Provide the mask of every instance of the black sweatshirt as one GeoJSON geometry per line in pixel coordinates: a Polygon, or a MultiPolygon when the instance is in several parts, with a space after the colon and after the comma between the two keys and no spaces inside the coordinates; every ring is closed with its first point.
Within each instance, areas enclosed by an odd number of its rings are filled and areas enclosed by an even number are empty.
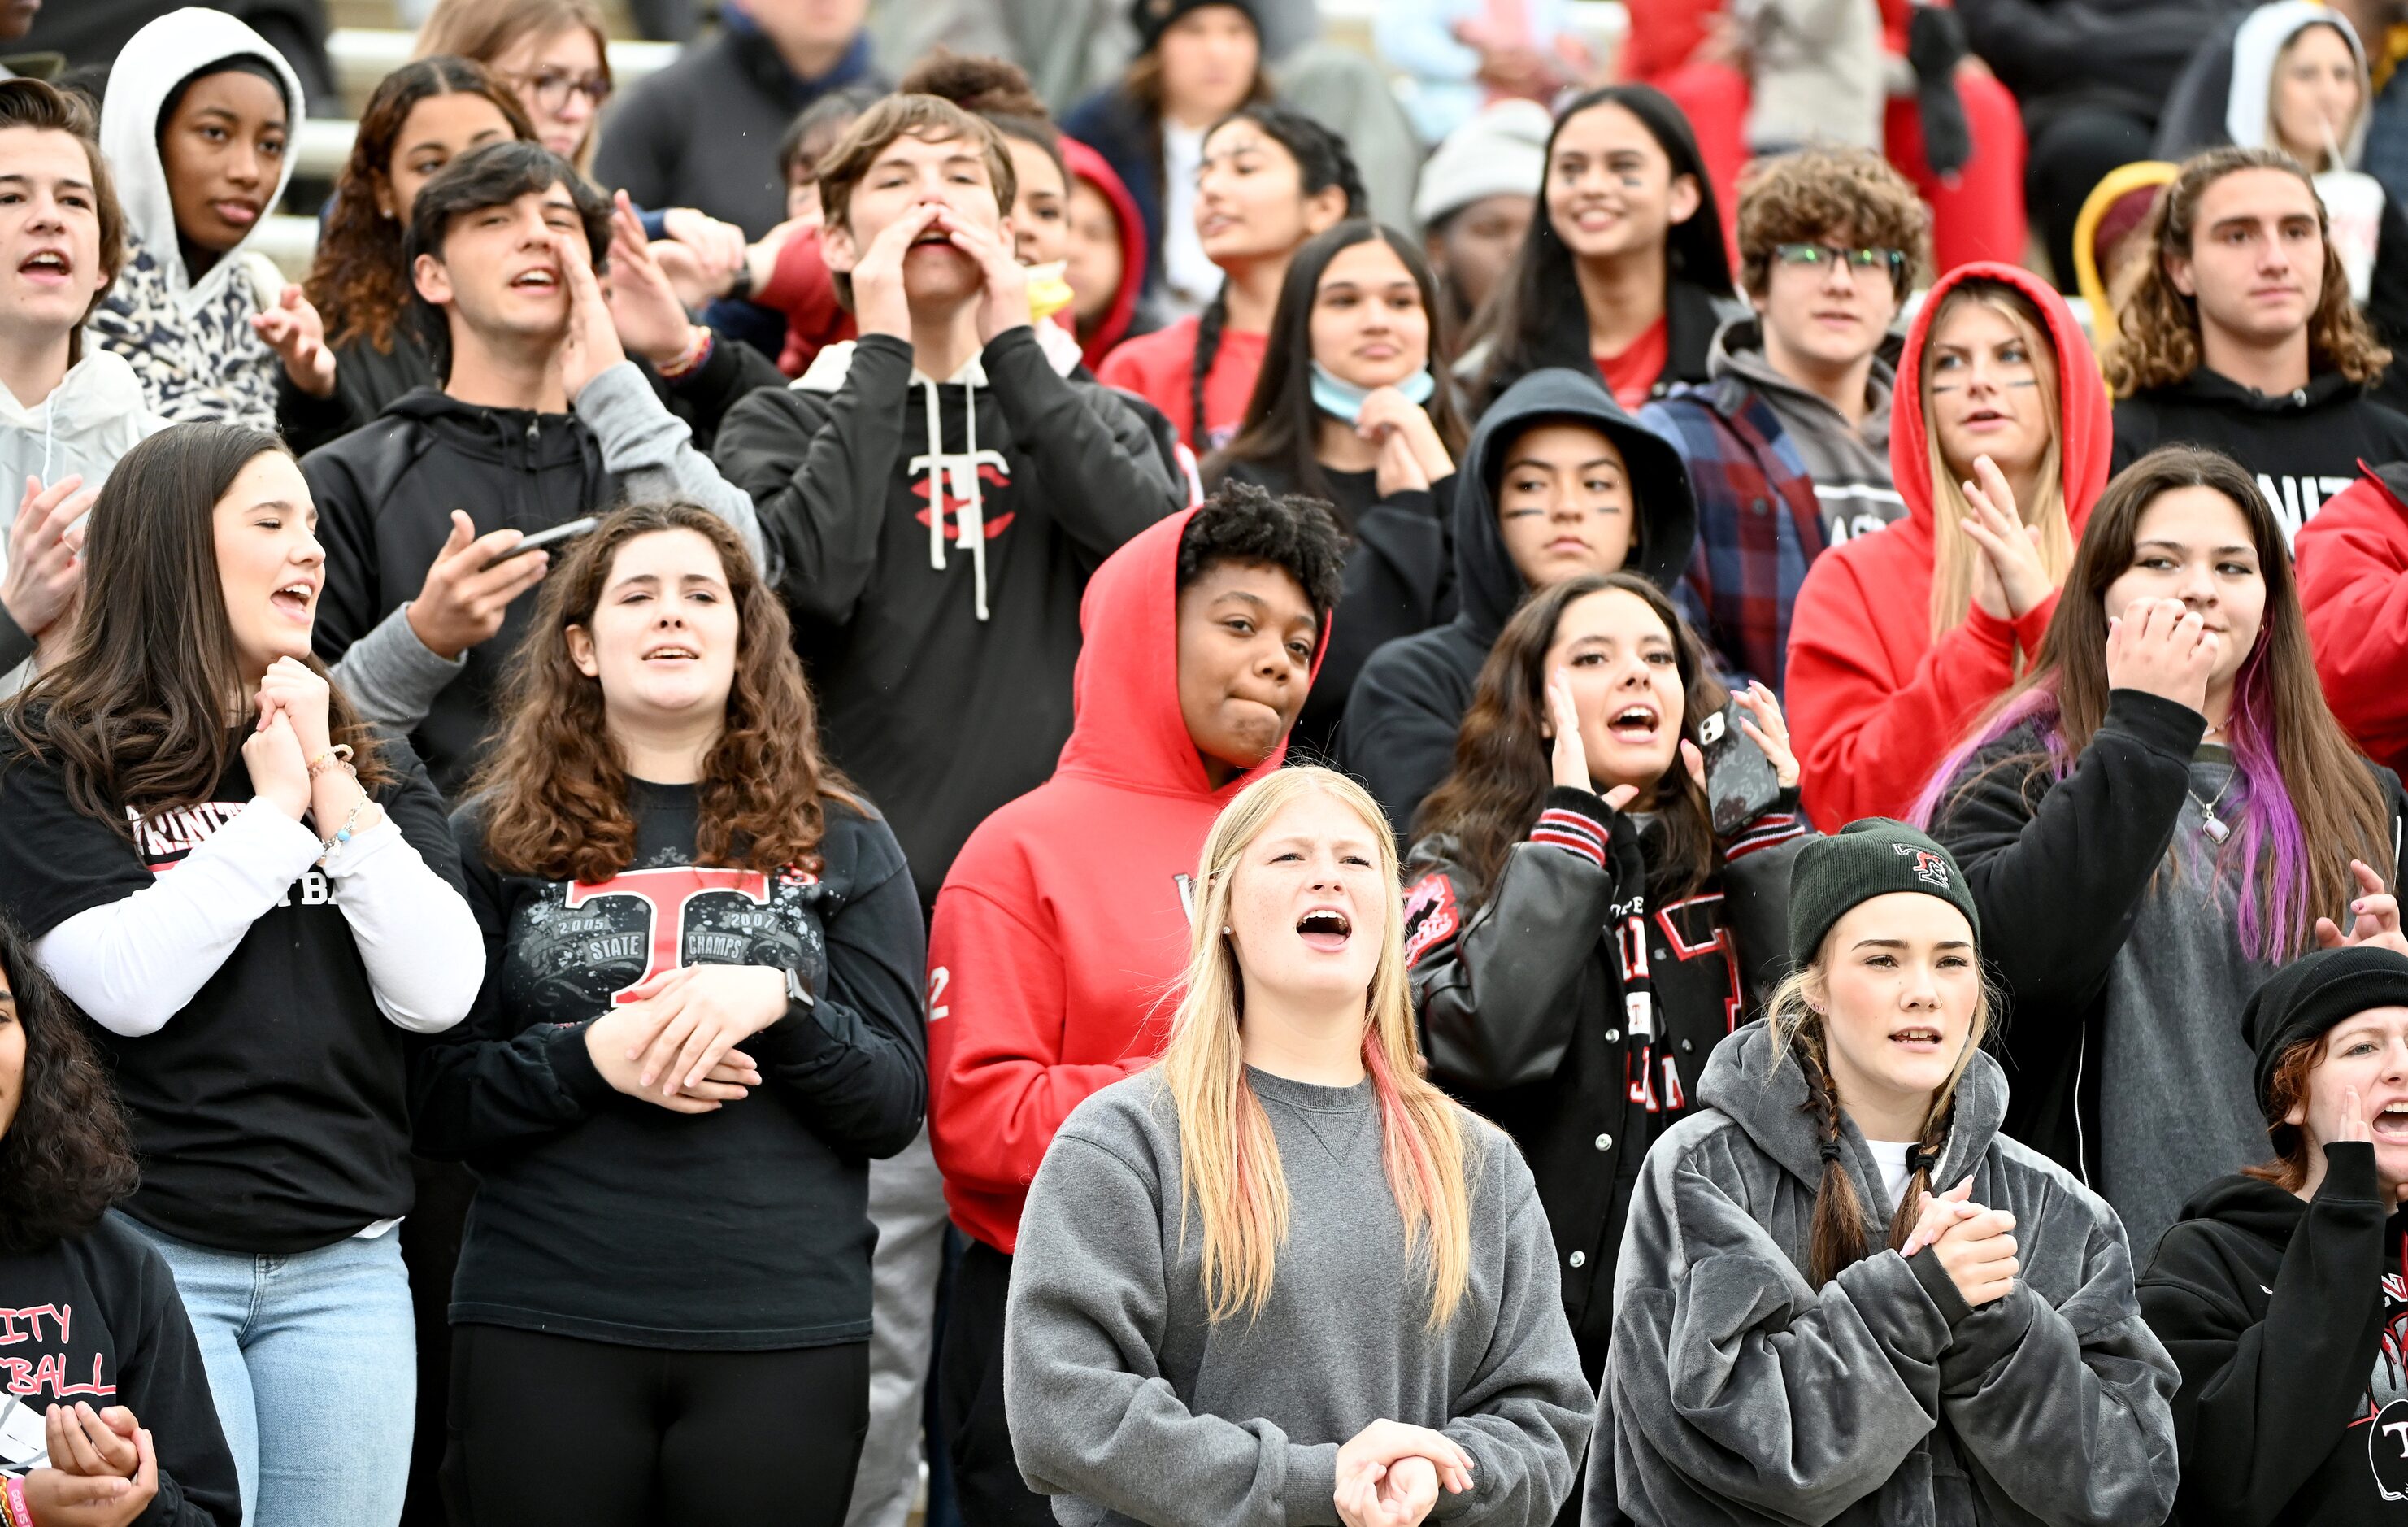
{"type": "Polygon", "coordinates": [[[1364,663],[1349,696],[1340,738],[1340,767],[1363,781],[1385,810],[1400,840],[1408,835],[1413,812],[1452,768],[1456,734],[1491,646],[1527,589],[1504,543],[1494,497],[1508,450],[1525,432],[1545,423],[1570,422],[1595,428],[1613,441],[1630,469],[1637,520],[1636,541],[1626,565],[1671,595],[1680,589],[1695,540],[1697,516],[1685,468],[1674,447],[1619,409],[1591,368],[1545,367],[1524,376],[1488,409],[1460,464],[1452,509],[1455,612],[1452,621],[1384,643],[1364,663]]]}
{"type": "Polygon", "coordinates": [[[236,1467],[220,1425],[195,1337],[167,1266],[153,1246],[122,1221],[105,1217],[92,1231],[30,1253],[0,1254],[0,1477],[48,1466],[41,1413],[50,1404],[126,1407],[153,1437],[158,1460],[157,1493],[130,1527],[236,1527],[242,1518],[236,1467]]]}
{"type": "Polygon", "coordinates": [[[2137,1285],[2143,1314],[2183,1374],[2173,1409],[2183,1464],[2177,1518],[2187,1527],[2350,1527],[2408,1520],[2408,1260],[2403,1260],[2403,1217],[2381,1199],[2372,1144],[2339,1142],[2325,1146],[2326,1174],[2311,1202],[2260,1178],[2222,1177],[2193,1199],[2137,1285]]]}
{"type": "Polygon", "coordinates": [[[2182,443],[2205,446],[2229,454],[2255,476],[2289,538],[2321,505],[2358,479],[2361,460],[2373,467],[2408,458],[2408,418],[2381,403],[2339,372],[2319,372],[2300,391],[2270,397],[2202,367],[2179,382],[2118,400],[2114,407],[2112,470],[2119,471],[2157,446],[2182,443]]]}
{"type": "MultiPolygon", "coordinates": [[[[2095,1184],[2101,1180],[2101,1086],[2108,978],[2156,877],[2166,870],[2172,839],[2189,796],[2191,762],[2207,723],[2199,713],[2151,693],[2114,690],[2100,727],[2065,779],[2005,761],[2040,751],[2038,730],[2020,727],[1963,762],[1934,813],[1930,832],[1958,857],[1981,912],[1984,960],[2010,999],[2009,1016],[1993,1044],[2012,1081],[2006,1131],[2095,1184]],[[1954,781],[1975,776],[1979,781],[1959,794],[1954,781]]],[[[2404,800],[2396,777],[2377,770],[2396,833],[2404,800]]]]}
{"type": "Polygon", "coordinates": [[[1045,782],[1070,730],[1081,600],[1089,573],[1125,540],[1185,502],[1143,417],[1111,389],[1056,375],[1030,327],[1000,334],[962,378],[930,384],[919,380],[908,342],[878,334],[825,351],[793,389],[752,393],[728,413],[712,454],[723,476],[753,497],[765,538],[783,563],[783,594],[817,694],[828,751],[896,825],[924,907],[932,905],[949,865],[972,829],[998,806],[1045,782]],[[930,495],[941,458],[943,501],[932,545],[930,495]]]}
{"type": "MultiPolygon", "coordinates": [[[[1383,498],[1377,491],[1376,471],[1325,471],[1328,501],[1353,542],[1345,563],[1342,592],[1320,666],[1288,742],[1291,757],[1315,761],[1335,757],[1347,699],[1372,651],[1390,641],[1429,629],[1454,614],[1452,547],[1447,519],[1456,480],[1451,475],[1425,490],[1408,490],[1383,498]]],[[[1255,484],[1282,495],[1306,491],[1291,472],[1268,463],[1239,462],[1231,464],[1226,478],[1255,484]]]]}
{"type": "MultiPolygon", "coordinates": [[[[152,1034],[133,1038],[90,1029],[130,1116],[143,1180],[124,1210],[168,1235],[196,1245],[247,1254],[291,1255],[332,1245],[412,1207],[404,1032],[381,1013],[356,943],[322,870],[311,869],[251,929],[186,1007],[152,1034]]],[[[74,810],[56,762],[35,762],[11,744],[0,753],[0,907],[36,941],[77,914],[137,894],[243,809],[255,793],[238,750],[207,803],[142,824],[139,847],[114,826],[74,810]]],[[[407,746],[388,742],[383,756],[396,777],[376,799],[428,866],[457,888],[460,867],[439,799],[407,746]]]]}
{"type": "Polygon", "coordinates": [[[1529,1163],[1553,1230],[1565,1306],[1590,1381],[1598,1380],[1613,1323],[1614,1268],[1640,1160],[1655,1137],[1687,1113],[1709,1055],[1722,1040],[1757,1013],[1786,968],[1787,881],[1797,847],[1813,835],[1790,793],[1732,840],[1718,844],[1717,872],[1698,893],[1669,905],[1653,906],[1644,894],[1651,836],[1640,817],[1609,810],[1594,791],[1551,787],[1541,812],[1484,894],[1443,833],[1413,844],[1407,879],[1406,953],[1433,1079],[1511,1134],[1529,1163]],[[1645,993],[1651,1033],[1634,1028],[1632,997],[1645,993]]]}
{"type": "Polygon", "coordinates": [[[877,1235],[867,1208],[867,1160],[900,1151],[919,1131],[927,1085],[919,993],[926,961],[924,926],[901,853],[884,822],[830,800],[819,872],[695,867],[695,789],[634,782],[638,845],[633,866],[596,886],[500,873],[485,862],[481,807],[473,800],[454,816],[471,904],[487,937],[487,978],[469,1021],[422,1049],[412,1075],[418,1149],[429,1158],[468,1160],[479,1178],[452,1293],[451,1318],[636,1346],[716,1349],[776,1349],[864,1340],[870,1331],[870,1258],[877,1235]],[[584,1030],[627,988],[675,965],[763,965],[801,972],[817,1000],[741,1043],[765,1077],[763,1087],[709,1115],[684,1116],[615,1091],[593,1066],[584,1030]]]}

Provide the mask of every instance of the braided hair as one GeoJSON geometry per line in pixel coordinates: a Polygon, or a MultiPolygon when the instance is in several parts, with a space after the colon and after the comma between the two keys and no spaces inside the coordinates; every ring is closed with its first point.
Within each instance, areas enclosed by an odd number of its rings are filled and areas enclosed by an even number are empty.
{"type": "MultiPolygon", "coordinates": [[[[1342,138],[1317,121],[1298,111],[1269,103],[1256,102],[1240,107],[1206,132],[1205,141],[1232,122],[1250,121],[1285,150],[1297,166],[1300,194],[1309,198],[1337,185],[1346,198],[1340,220],[1365,216],[1368,198],[1359,172],[1342,138]]],[[[1188,438],[1200,455],[1212,447],[1206,429],[1205,383],[1216,361],[1227,318],[1226,280],[1200,317],[1190,373],[1191,414],[1188,438]]]]}
{"type": "MultiPolygon", "coordinates": [[[[1774,994],[1769,1007],[1769,1022],[1776,1048],[1796,1055],[1806,1084],[1807,1101],[1801,1107],[1813,1117],[1819,1146],[1821,1172],[1810,1222],[1808,1276],[1816,1289],[1870,1254],[1865,1206],[1843,1160],[1842,1111],[1830,1074],[1823,1014],[1810,1004],[1809,990],[1820,985],[1824,961],[1819,956],[1813,964],[1790,975],[1774,994]]],[[[1977,1001],[1962,1059],[1947,1084],[1936,1091],[1919,1138],[1907,1153],[1908,1180],[1883,1243],[1891,1250],[1902,1247],[1920,1217],[1923,1203],[1953,1124],[1957,1082],[1986,1030],[1991,1001],[1986,981],[1977,1001]]]]}

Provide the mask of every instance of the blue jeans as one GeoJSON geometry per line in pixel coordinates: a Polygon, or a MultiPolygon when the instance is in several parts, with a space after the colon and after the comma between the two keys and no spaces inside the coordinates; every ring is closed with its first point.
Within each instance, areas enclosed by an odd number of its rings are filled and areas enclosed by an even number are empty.
{"type": "Polygon", "coordinates": [[[167,1261],[196,1333],[214,1404],[237,1468],[245,1522],[251,1527],[394,1527],[403,1507],[412,1435],[416,1378],[412,1309],[396,1232],[289,1256],[238,1254],[188,1245],[128,1218],[167,1261]]]}

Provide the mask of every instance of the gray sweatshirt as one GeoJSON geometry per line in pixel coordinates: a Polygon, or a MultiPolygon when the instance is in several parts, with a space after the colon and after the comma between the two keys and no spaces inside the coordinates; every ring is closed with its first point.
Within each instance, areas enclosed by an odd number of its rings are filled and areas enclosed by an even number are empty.
{"type": "MultiPolygon", "coordinates": [[[[1998,1132],[2008,1096],[2003,1072],[1986,1053],[1976,1053],[1962,1083],[1936,1181],[1951,1185],[1971,1174],[1973,1201],[2014,1213],[2020,1273],[2009,1295],[1971,1311],[1928,1249],[1911,1261],[1883,1249],[1814,1289],[1803,1273],[1822,1160],[1796,1060],[1776,1064],[1767,1024],[1758,1019],[1718,1046],[1697,1090],[1705,1106],[1668,1131],[1646,1158],[1618,1262],[1616,1323],[1587,1477],[1584,1525],[1796,1522],[1929,1527],[2154,1527],[2172,1510],[2179,1474],[2171,1407],[2177,1370],[2140,1316],[2126,1240],[2113,1209],[2055,1163],[1998,1132]]],[[[1864,1203],[1887,1203],[1873,1155],[1852,1121],[1842,1122],[1842,1160],[1864,1203]]],[[[1887,1216],[1867,1236],[1880,1246],[1887,1216]]]]}
{"type": "Polygon", "coordinates": [[[1868,381],[1868,410],[1861,423],[1854,427],[1828,400],[1776,370],[1764,353],[1761,320],[1750,318],[1728,323],[1718,332],[1708,359],[1711,377],[1738,376],[1765,399],[1813,480],[1828,545],[1870,532],[1905,516],[1906,503],[1894,486],[1889,442],[1895,375],[1888,346],[1874,359],[1868,381]]]}
{"type": "Polygon", "coordinates": [[[1471,1180],[1471,1275],[1464,1300],[1442,1328],[1428,1330],[1429,1284],[1406,1253],[1402,1223],[1383,1168],[1381,1118],[1369,1082],[1340,1090],[1247,1071],[1271,1122],[1291,1206],[1269,1299],[1258,1317],[1208,1321],[1200,1276],[1201,1236],[1192,1199],[1181,1214],[1178,1123],[1159,1072],[1144,1072],[1089,1097],[1067,1119],[1035,1176],[1022,1218],[1006,1320],[1004,1403],[1020,1470],[1068,1527],[1136,1521],[1157,1527],[1292,1527],[1340,1522],[1333,1500],[1338,1448],[1376,1419],[1441,1429],[1474,1456],[1474,1489],[1440,1496],[1432,1520],[1546,1527],[1571,1491],[1593,1403],[1560,1303],[1552,1239],[1528,1171],[1500,1131],[1461,1113],[1471,1180]]]}

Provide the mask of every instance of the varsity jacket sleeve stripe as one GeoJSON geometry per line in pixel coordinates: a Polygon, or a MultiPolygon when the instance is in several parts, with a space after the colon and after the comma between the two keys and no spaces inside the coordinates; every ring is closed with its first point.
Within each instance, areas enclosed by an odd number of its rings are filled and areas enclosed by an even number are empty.
{"type": "Polygon", "coordinates": [[[1440,837],[1418,845],[1406,929],[1413,990],[1434,1075],[1457,1088],[1484,1092],[1545,1080],[1560,1068],[1581,1015],[1570,997],[1600,937],[1617,887],[1606,851],[1612,817],[1595,794],[1558,786],[1548,793],[1546,809],[1527,842],[1512,847],[1486,899],[1464,920],[1458,907],[1470,903],[1470,876],[1452,859],[1452,843],[1440,837]]]}

